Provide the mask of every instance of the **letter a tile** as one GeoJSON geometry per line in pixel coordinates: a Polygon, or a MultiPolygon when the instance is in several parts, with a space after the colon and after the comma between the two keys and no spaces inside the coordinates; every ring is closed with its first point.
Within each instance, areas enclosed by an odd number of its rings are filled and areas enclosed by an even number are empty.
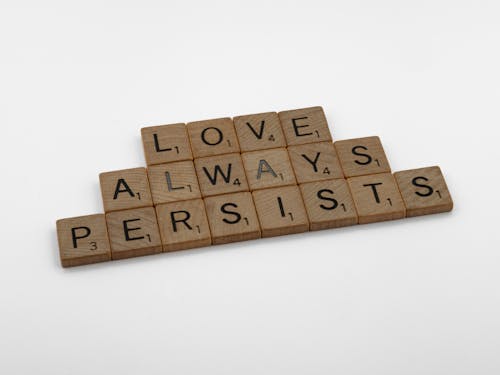
{"type": "Polygon", "coordinates": [[[111,260],[111,255],[108,234],[105,219],[103,214],[92,215],[61,219],[56,222],[59,245],[61,263],[63,267],[69,267],[107,261],[111,260]]]}
{"type": "Polygon", "coordinates": [[[394,174],[407,210],[407,217],[438,213],[451,211],[453,207],[453,202],[449,192],[444,178],[438,165],[431,167],[401,171],[394,174]]]}
{"type": "Polygon", "coordinates": [[[242,154],[242,158],[250,188],[250,190],[254,190],[272,187],[291,185],[296,183],[295,175],[288,156],[287,150],[283,148],[248,152],[242,154]]]}
{"type": "Polygon", "coordinates": [[[104,208],[105,212],[150,206],[153,206],[146,169],[141,167],[139,168],[128,169],[102,173],[99,176],[104,208]]]}
{"type": "Polygon", "coordinates": [[[370,175],[350,178],[347,180],[350,188],[359,218],[359,223],[361,224],[405,218],[405,207],[393,175],[389,173],[370,175]]]}
{"type": "Polygon", "coordinates": [[[199,199],[169,203],[156,206],[159,228],[163,246],[163,251],[167,252],[206,246],[211,245],[211,237],[204,204],[203,200],[199,199]]]}
{"type": "Polygon", "coordinates": [[[243,241],[260,238],[260,227],[251,193],[249,192],[239,192],[241,193],[228,194],[205,198],[205,203],[207,215],[211,231],[213,244],[221,244],[239,241],[243,241]]]}

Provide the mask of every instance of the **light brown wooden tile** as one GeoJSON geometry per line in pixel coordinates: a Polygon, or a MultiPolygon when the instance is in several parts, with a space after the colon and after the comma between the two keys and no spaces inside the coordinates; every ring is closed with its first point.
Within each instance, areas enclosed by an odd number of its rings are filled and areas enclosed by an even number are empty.
{"type": "Polygon", "coordinates": [[[106,214],[106,220],[109,234],[112,256],[113,260],[153,254],[162,252],[162,246],[155,211],[153,207],[146,207],[144,208],[132,209],[128,210],[111,212],[106,214]]]}
{"type": "Polygon", "coordinates": [[[391,170],[390,166],[379,138],[378,136],[368,137],[338,141],[334,143],[345,177],[351,177],[390,172],[391,170]]]}
{"type": "Polygon", "coordinates": [[[205,198],[204,199],[208,219],[211,231],[213,244],[219,244],[256,239],[261,236],[259,223],[252,197],[250,192],[239,192],[241,193],[228,194],[205,198]]]}
{"type": "Polygon", "coordinates": [[[192,199],[201,198],[201,193],[199,187],[198,180],[192,160],[150,166],[148,169],[148,174],[153,201],[155,205],[159,204],[192,199]]]}
{"type": "Polygon", "coordinates": [[[288,156],[286,149],[283,148],[279,149],[275,149],[247,152],[242,154],[243,163],[250,188],[250,190],[254,190],[273,187],[290,185],[296,183],[295,175],[288,156]]]}
{"type": "Polygon", "coordinates": [[[295,185],[291,186],[282,187],[259,190],[252,192],[261,228],[262,237],[270,237],[304,232],[309,230],[309,223],[301,195],[298,187],[295,185]]]}
{"type": "Polygon", "coordinates": [[[142,168],[136,168],[107,172],[101,173],[99,176],[103,203],[105,212],[134,208],[144,207],[153,205],[150,190],[146,169],[142,168]]]}
{"type": "Polygon", "coordinates": [[[300,186],[309,220],[311,230],[318,230],[355,225],[358,223],[358,217],[352,197],[348,186],[346,180],[342,179],[337,179],[300,184],[300,186]]]}
{"type": "Polygon", "coordinates": [[[195,167],[201,191],[203,197],[222,194],[244,191],[248,191],[248,186],[240,154],[236,153],[203,158],[195,159],[195,167]]]}
{"type": "Polygon", "coordinates": [[[285,147],[286,143],[277,112],[266,112],[268,113],[263,113],[248,115],[234,117],[233,120],[237,134],[241,150],[243,152],[267,149],[285,147]]]}
{"type": "Polygon", "coordinates": [[[167,163],[185,160],[192,160],[192,154],[186,126],[182,123],[166,125],[146,127],[141,129],[142,139],[146,162],[149,165],[167,163]]]}
{"type": "Polygon", "coordinates": [[[187,124],[188,133],[190,138],[193,155],[196,158],[211,156],[230,153],[239,152],[240,150],[233,122],[230,118],[219,118],[221,119],[216,119],[193,122],[187,124]]]}
{"type": "Polygon", "coordinates": [[[333,143],[329,142],[322,142],[288,147],[288,151],[298,184],[303,183],[324,180],[336,179],[344,177],[333,143]]]}
{"type": "Polygon", "coordinates": [[[280,120],[286,139],[288,146],[333,140],[322,107],[317,106],[308,108],[298,109],[280,112],[279,115],[280,120]]]}
{"type": "Polygon", "coordinates": [[[394,176],[398,185],[406,207],[406,216],[408,217],[452,211],[453,206],[453,202],[443,175],[440,168],[436,166],[429,167],[402,171],[394,173],[394,176]]]}
{"type": "Polygon", "coordinates": [[[63,267],[69,267],[107,261],[111,260],[111,253],[105,219],[103,214],[92,215],[61,219],[56,222],[59,247],[60,259],[63,267]]]}
{"type": "Polygon", "coordinates": [[[389,173],[378,174],[350,178],[347,180],[355,204],[359,219],[360,224],[397,219],[405,218],[405,207],[396,183],[394,177],[389,173]]]}
{"type": "Polygon", "coordinates": [[[163,251],[168,252],[212,245],[210,231],[205,209],[204,203],[202,199],[192,200],[169,203],[156,206],[156,210],[160,233],[163,246],[163,251]]]}

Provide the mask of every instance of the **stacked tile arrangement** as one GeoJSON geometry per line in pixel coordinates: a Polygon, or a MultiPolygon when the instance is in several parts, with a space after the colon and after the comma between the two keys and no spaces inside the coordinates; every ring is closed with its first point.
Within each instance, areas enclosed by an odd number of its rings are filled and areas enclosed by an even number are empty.
{"type": "Polygon", "coordinates": [[[105,213],[58,220],[57,225],[61,263],[66,267],[253,239],[375,222],[450,211],[453,204],[440,168],[436,166],[397,172],[393,174],[379,138],[375,136],[333,142],[322,107],[313,107],[288,111],[263,113],[236,117],[141,128],[147,168],[136,168],[103,173],[99,175],[105,213]]]}

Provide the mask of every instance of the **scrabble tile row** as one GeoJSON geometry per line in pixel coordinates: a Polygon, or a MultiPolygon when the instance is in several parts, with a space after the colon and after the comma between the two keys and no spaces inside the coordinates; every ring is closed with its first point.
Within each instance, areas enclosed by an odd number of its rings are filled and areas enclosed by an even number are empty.
{"type": "Polygon", "coordinates": [[[323,180],[392,172],[378,136],[333,142],[329,141],[239,153],[232,153],[152,165],[147,168],[137,168],[101,173],[100,178],[101,188],[105,212],[151,206],[160,204],[224,194],[299,184],[323,180]]]}
{"type": "Polygon", "coordinates": [[[182,123],[142,128],[141,131],[146,161],[147,165],[161,164],[211,156],[277,148],[332,140],[324,112],[320,106],[279,112],[271,112],[240,116],[192,122],[186,124],[182,123]]]}
{"type": "Polygon", "coordinates": [[[93,215],[59,220],[57,224],[61,261],[64,267],[231,242],[401,218],[451,210],[453,204],[439,167],[422,168],[393,174],[379,137],[368,137],[333,142],[325,116],[320,106],[276,113],[272,112],[179,124],[156,126],[141,129],[147,168],[137,168],[101,173],[99,177],[105,214],[93,215]]]}
{"type": "Polygon", "coordinates": [[[448,211],[452,209],[453,203],[439,166],[419,169],[354,177],[346,179],[332,179],[293,185],[226,194],[160,204],[155,207],[135,208],[101,214],[58,220],[57,225],[62,263],[65,267],[192,248],[281,235],[389,220],[448,211]]]}

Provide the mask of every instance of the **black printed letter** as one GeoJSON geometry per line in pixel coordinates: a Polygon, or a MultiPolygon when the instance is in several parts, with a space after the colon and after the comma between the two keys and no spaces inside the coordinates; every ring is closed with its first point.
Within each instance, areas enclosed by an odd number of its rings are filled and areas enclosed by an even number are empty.
{"type": "Polygon", "coordinates": [[[73,248],[77,248],[77,240],[80,239],[85,238],[89,236],[91,232],[90,228],[86,227],[87,226],[83,226],[81,227],[77,227],[71,228],[73,247],[73,248]],[[77,236],[76,233],[77,230],[85,230],[85,234],[81,235],[82,236],[77,236]]]}

